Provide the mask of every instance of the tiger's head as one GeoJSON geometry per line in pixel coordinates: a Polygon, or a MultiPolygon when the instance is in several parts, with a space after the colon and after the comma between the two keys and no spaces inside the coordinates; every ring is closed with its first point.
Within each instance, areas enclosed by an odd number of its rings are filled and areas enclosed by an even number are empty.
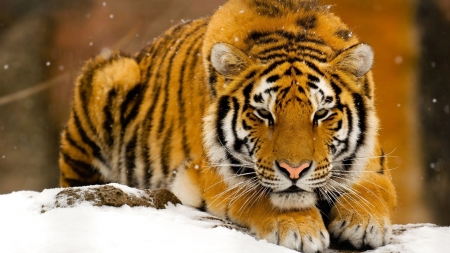
{"type": "Polygon", "coordinates": [[[217,168],[230,187],[240,185],[256,189],[269,196],[274,206],[284,209],[299,209],[315,205],[319,193],[339,192],[352,184],[359,171],[363,170],[368,157],[372,155],[378,123],[373,104],[373,83],[370,72],[373,62],[373,52],[370,46],[353,40],[337,50],[333,43],[328,43],[318,30],[319,17],[314,17],[316,25],[307,29],[293,28],[289,29],[273,28],[263,31],[246,28],[249,32],[233,41],[225,37],[212,43],[207,52],[206,65],[209,72],[209,81],[213,98],[204,121],[204,143],[212,166],[217,168]],[[239,40],[245,41],[245,46],[241,44],[239,40]]]}

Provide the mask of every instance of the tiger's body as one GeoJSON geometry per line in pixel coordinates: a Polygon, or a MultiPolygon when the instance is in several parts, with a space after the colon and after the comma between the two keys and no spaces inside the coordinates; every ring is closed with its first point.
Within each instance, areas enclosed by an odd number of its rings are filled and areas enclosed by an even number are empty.
{"type": "Polygon", "coordinates": [[[184,204],[200,208],[249,228],[260,238],[294,249],[310,252],[322,251],[329,246],[329,234],[339,242],[347,241],[356,248],[382,246],[390,239],[390,219],[396,200],[384,154],[377,141],[378,121],[374,106],[374,90],[371,72],[373,54],[370,47],[361,43],[339,19],[315,1],[287,0],[230,0],[210,18],[200,19],[173,27],[135,57],[105,51],[85,65],[77,80],[72,113],[62,137],[60,161],[61,187],[116,182],[140,188],[167,188],[172,190],[184,204]]]}

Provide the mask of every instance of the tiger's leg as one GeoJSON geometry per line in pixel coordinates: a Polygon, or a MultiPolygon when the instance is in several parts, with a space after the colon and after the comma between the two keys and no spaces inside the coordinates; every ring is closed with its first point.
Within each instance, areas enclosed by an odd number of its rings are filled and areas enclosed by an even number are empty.
{"type": "Polygon", "coordinates": [[[329,245],[329,235],[321,216],[319,209],[313,206],[313,207],[300,210],[282,210],[274,206],[271,202],[268,194],[264,189],[256,187],[250,183],[247,187],[243,184],[232,186],[227,185],[219,174],[212,169],[203,168],[200,172],[201,182],[206,209],[213,214],[249,228],[256,234],[259,239],[264,239],[271,243],[277,244],[292,249],[307,253],[314,252],[323,252],[329,245]]]}
{"type": "Polygon", "coordinates": [[[61,140],[61,145],[59,162],[60,170],[60,187],[69,187],[80,186],[104,183],[101,175],[98,169],[96,169],[93,164],[92,166],[93,158],[92,150],[83,144],[82,138],[78,132],[79,131],[84,131],[81,129],[79,130],[73,121],[77,120],[72,115],[69,124],[69,125],[63,133],[61,140]]]}
{"type": "Polygon", "coordinates": [[[372,159],[359,179],[351,186],[349,190],[338,198],[330,214],[331,221],[328,227],[331,237],[335,239],[339,243],[349,243],[356,248],[375,248],[389,243],[391,234],[391,216],[394,210],[396,203],[396,197],[394,187],[391,181],[390,174],[386,167],[384,155],[380,148],[379,155],[379,159],[372,159]]]}
{"type": "Polygon", "coordinates": [[[140,97],[140,72],[139,67],[134,59],[115,52],[107,52],[100,55],[86,63],[77,79],[74,94],[73,108],[66,128],[62,135],[61,141],[59,165],[60,169],[60,186],[64,187],[97,184],[113,181],[120,182],[119,172],[121,151],[133,118],[132,114],[138,110],[134,107],[139,105],[140,97]]]}

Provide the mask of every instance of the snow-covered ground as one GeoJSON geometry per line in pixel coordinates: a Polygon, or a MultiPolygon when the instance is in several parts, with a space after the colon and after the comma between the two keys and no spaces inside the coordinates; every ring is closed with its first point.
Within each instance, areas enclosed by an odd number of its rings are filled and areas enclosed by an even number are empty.
{"type": "MultiPolygon", "coordinates": [[[[175,252],[180,253],[188,252],[227,253],[232,252],[259,253],[270,252],[285,253],[294,251],[262,241],[255,240],[252,236],[240,231],[219,226],[223,222],[212,219],[204,219],[211,216],[206,213],[185,206],[169,204],[165,210],[159,210],[148,207],[130,207],[125,205],[121,207],[95,206],[88,202],[83,202],[72,207],[64,208],[55,208],[55,195],[63,189],[51,189],[41,192],[22,191],[4,195],[0,195],[0,252],[43,252],[47,253],[58,252],[84,252],[88,253],[99,252],[175,252]]],[[[436,227],[432,225],[422,225],[395,226],[392,243],[372,252],[450,252],[450,227],[436,227]]],[[[123,186],[119,188],[128,193],[133,193],[133,189],[123,186]]]]}

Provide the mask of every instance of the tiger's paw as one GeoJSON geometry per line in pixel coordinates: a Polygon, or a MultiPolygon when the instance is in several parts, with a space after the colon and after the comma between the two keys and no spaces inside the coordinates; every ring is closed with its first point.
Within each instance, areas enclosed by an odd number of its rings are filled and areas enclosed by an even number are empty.
{"type": "Polygon", "coordinates": [[[307,253],[318,252],[323,252],[329,245],[329,235],[321,218],[314,218],[314,216],[306,215],[301,212],[295,213],[285,214],[277,216],[271,216],[261,221],[260,226],[259,225],[255,231],[259,239],[264,239],[271,243],[277,244],[288,248],[307,253]]]}
{"type": "Polygon", "coordinates": [[[392,230],[390,220],[388,216],[382,214],[376,210],[370,213],[366,212],[348,211],[351,209],[338,209],[337,207],[333,207],[332,214],[332,220],[328,227],[328,230],[333,240],[342,245],[346,245],[350,244],[353,248],[360,249],[372,248],[373,249],[385,245],[390,241],[392,230]]]}

